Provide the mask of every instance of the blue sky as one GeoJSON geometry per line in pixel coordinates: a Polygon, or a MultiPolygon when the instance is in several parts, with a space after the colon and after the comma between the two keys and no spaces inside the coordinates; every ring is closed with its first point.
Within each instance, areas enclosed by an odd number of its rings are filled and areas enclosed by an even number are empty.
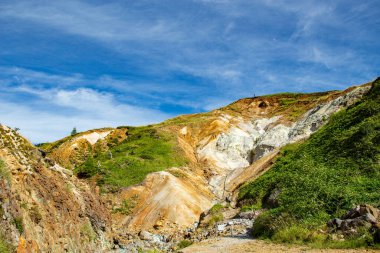
{"type": "Polygon", "coordinates": [[[340,89],[372,80],[380,74],[380,2],[363,0],[308,1],[260,0],[199,0],[79,1],[0,0],[0,123],[21,128],[21,133],[34,142],[52,141],[67,135],[75,125],[79,131],[100,127],[124,125],[142,125],[161,121],[179,114],[207,111],[227,104],[242,97],[287,91],[305,92],[340,89]]]}

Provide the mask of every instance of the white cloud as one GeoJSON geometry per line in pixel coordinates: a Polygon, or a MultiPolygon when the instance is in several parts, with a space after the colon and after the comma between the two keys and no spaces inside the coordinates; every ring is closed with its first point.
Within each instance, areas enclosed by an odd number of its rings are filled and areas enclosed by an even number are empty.
{"type": "Polygon", "coordinates": [[[113,127],[121,125],[144,125],[159,122],[170,117],[171,115],[155,110],[116,102],[111,94],[97,93],[96,91],[88,89],[78,89],[73,91],[61,90],[47,90],[40,93],[41,99],[38,103],[43,103],[46,109],[36,108],[32,106],[18,103],[4,101],[0,101],[0,107],[1,123],[13,127],[17,127],[21,128],[21,133],[36,143],[41,142],[52,141],[65,136],[69,133],[71,128],[75,126],[80,131],[108,126],[113,127]],[[52,110],[48,109],[53,105],[74,109],[73,113],[52,110]]]}
{"type": "Polygon", "coordinates": [[[114,3],[100,4],[90,4],[79,1],[68,0],[66,1],[19,1],[1,5],[0,12],[3,17],[17,18],[34,22],[57,28],[71,34],[86,36],[98,39],[104,41],[110,41],[114,42],[118,41],[159,40],[178,40],[180,35],[173,25],[175,24],[159,19],[140,19],[140,22],[136,22],[136,13],[122,8],[120,5],[114,3]]]}
{"type": "Polygon", "coordinates": [[[70,129],[75,126],[80,131],[108,126],[113,127],[121,125],[143,125],[160,122],[172,116],[172,115],[153,109],[121,102],[116,99],[114,94],[81,87],[73,89],[50,88],[40,89],[23,84],[22,86],[4,87],[0,87],[0,91],[8,90],[10,94],[34,95],[25,101],[12,101],[3,96],[0,100],[0,113],[1,117],[0,122],[11,127],[17,127],[21,128],[21,133],[35,142],[41,142],[52,141],[67,135],[70,129]]]}

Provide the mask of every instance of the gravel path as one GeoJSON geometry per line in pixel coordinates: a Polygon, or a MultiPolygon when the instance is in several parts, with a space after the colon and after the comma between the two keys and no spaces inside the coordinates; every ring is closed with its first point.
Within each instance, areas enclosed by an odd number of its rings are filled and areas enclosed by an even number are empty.
{"type": "Polygon", "coordinates": [[[373,253],[375,252],[379,253],[380,251],[373,250],[367,249],[311,249],[307,247],[298,246],[294,246],[275,244],[269,243],[261,240],[257,240],[245,238],[229,237],[220,237],[203,241],[199,243],[194,244],[180,251],[182,253],[195,253],[193,252],[202,253],[240,253],[247,252],[252,253],[254,252],[259,253],[263,253],[267,252],[271,253],[283,253],[281,252],[290,253],[303,253],[301,252],[314,253],[320,252],[327,253],[373,253]]]}

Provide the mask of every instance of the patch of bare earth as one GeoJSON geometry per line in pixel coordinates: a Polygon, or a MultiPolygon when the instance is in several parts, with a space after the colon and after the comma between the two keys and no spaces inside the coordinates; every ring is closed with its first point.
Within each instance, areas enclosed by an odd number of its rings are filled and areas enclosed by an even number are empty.
{"type": "Polygon", "coordinates": [[[325,253],[365,253],[380,252],[375,250],[369,249],[312,249],[305,246],[283,245],[270,243],[265,241],[246,238],[226,237],[215,238],[206,240],[199,243],[194,244],[180,251],[182,253],[191,253],[195,252],[200,253],[237,253],[248,252],[267,253],[265,252],[274,253],[278,253],[282,252],[289,253],[299,253],[303,252],[312,253],[320,252],[325,253]]]}

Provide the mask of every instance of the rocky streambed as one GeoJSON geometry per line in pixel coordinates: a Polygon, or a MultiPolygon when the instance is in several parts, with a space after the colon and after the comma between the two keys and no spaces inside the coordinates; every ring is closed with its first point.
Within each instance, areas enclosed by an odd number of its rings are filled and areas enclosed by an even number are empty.
{"type": "Polygon", "coordinates": [[[128,240],[123,243],[116,240],[114,247],[110,252],[118,252],[122,253],[127,252],[131,252],[136,253],[142,250],[155,249],[166,252],[173,252],[179,250],[181,247],[213,238],[222,237],[251,238],[251,231],[254,220],[259,214],[259,211],[242,212],[240,214],[238,209],[228,209],[225,213],[226,216],[231,215],[231,213],[235,213],[234,217],[227,218],[220,221],[211,222],[215,214],[209,212],[204,214],[199,222],[194,223],[192,227],[182,230],[170,235],[166,234],[159,234],[143,230],[136,234],[127,235],[128,240]]]}

